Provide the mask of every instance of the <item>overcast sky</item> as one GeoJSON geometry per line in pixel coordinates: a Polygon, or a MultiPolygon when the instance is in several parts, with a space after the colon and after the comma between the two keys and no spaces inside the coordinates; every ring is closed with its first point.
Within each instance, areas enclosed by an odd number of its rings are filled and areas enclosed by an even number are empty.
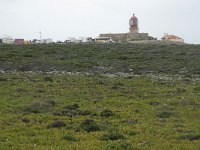
{"type": "Polygon", "coordinates": [[[51,38],[55,40],[64,40],[68,37],[81,37],[90,36],[95,37],[102,33],[123,33],[129,31],[129,19],[134,12],[139,20],[139,24],[140,32],[146,32],[154,37],[161,38],[164,33],[174,34],[183,38],[184,38],[187,43],[196,43],[200,44],[200,0],[0,0],[0,38],[8,34],[14,38],[21,38],[30,39],[39,38],[39,32],[42,31],[43,38],[51,38]]]}

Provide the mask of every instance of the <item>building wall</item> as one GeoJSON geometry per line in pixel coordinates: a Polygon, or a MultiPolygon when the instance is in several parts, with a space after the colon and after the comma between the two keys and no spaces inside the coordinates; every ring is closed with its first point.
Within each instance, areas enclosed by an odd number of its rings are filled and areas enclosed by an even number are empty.
{"type": "Polygon", "coordinates": [[[130,33],[139,33],[139,29],[138,28],[134,28],[130,27],[129,30],[130,33]]]}
{"type": "Polygon", "coordinates": [[[177,39],[174,41],[179,42],[180,42],[184,43],[184,39],[177,39]]]}
{"type": "Polygon", "coordinates": [[[23,45],[24,43],[24,39],[15,39],[14,43],[18,45],[23,45]]]}
{"type": "Polygon", "coordinates": [[[105,40],[95,40],[96,43],[109,43],[105,40]]]}
{"type": "Polygon", "coordinates": [[[165,32],[164,37],[160,38],[164,41],[166,41],[179,42],[184,43],[184,39],[181,38],[175,35],[170,35],[166,33],[165,32]]]}
{"type": "Polygon", "coordinates": [[[48,44],[53,43],[53,40],[51,39],[44,39],[40,40],[40,43],[43,44],[48,44]]]}
{"type": "Polygon", "coordinates": [[[127,40],[130,41],[137,41],[146,40],[150,40],[155,39],[151,37],[147,34],[149,33],[127,33],[127,40]]]}
{"type": "Polygon", "coordinates": [[[182,39],[166,39],[168,40],[163,40],[166,41],[179,42],[184,43],[184,40],[182,39]]]}
{"type": "Polygon", "coordinates": [[[25,40],[24,43],[26,45],[30,44],[30,41],[25,40]]]}
{"type": "Polygon", "coordinates": [[[127,34],[126,33],[122,34],[124,33],[120,34],[100,34],[100,37],[110,37],[113,41],[117,42],[126,41],[127,39],[127,34]]]}
{"type": "Polygon", "coordinates": [[[82,39],[81,37],[81,42],[84,43],[92,42],[92,37],[83,37],[82,39]]]}
{"type": "Polygon", "coordinates": [[[148,33],[139,33],[135,32],[137,33],[130,33],[114,34],[100,34],[100,37],[111,37],[113,41],[118,42],[131,41],[135,41],[148,40],[152,40],[156,38],[154,38],[149,36],[148,33]]]}
{"type": "Polygon", "coordinates": [[[7,44],[13,44],[14,43],[14,39],[10,38],[2,38],[2,43],[7,44]]]}

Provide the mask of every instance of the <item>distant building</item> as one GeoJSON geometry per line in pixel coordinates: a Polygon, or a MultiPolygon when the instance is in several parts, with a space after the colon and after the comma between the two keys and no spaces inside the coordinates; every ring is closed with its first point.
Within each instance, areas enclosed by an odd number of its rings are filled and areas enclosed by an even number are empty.
{"type": "Polygon", "coordinates": [[[0,44],[2,44],[2,39],[0,39],[0,44]]]}
{"type": "Polygon", "coordinates": [[[47,39],[40,39],[42,40],[34,39],[32,40],[31,43],[36,44],[48,44],[53,43],[53,40],[49,38],[47,39]]]}
{"type": "Polygon", "coordinates": [[[30,44],[30,41],[26,40],[24,40],[24,44],[26,45],[30,44]]]}
{"type": "Polygon", "coordinates": [[[70,39],[68,39],[63,42],[65,43],[70,43],[70,39]]]}
{"type": "Polygon", "coordinates": [[[81,38],[77,38],[76,40],[76,37],[74,43],[79,44],[77,43],[82,43],[82,39],[81,38]]]}
{"type": "Polygon", "coordinates": [[[36,44],[37,40],[38,39],[33,39],[31,42],[31,44],[36,44]]]}
{"type": "Polygon", "coordinates": [[[24,39],[15,39],[14,42],[14,44],[19,45],[23,45],[24,43],[24,39]]]}
{"type": "Polygon", "coordinates": [[[184,39],[181,38],[175,35],[164,34],[164,36],[162,38],[163,41],[167,41],[178,42],[184,43],[184,39]]]}
{"type": "Polygon", "coordinates": [[[49,38],[48,39],[44,39],[40,40],[40,43],[43,44],[48,44],[53,43],[53,40],[49,38]]]}
{"type": "Polygon", "coordinates": [[[81,40],[82,43],[88,43],[93,42],[93,41],[92,37],[82,37],[81,40]]]}
{"type": "Polygon", "coordinates": [[[77,38],[73,37],[69,37],[63,42],[66,43],[88,43],[93,42],[93,41],[92,37],[81,37],[77,38]]]}
{"type": "Polygon", "coordinates": [[[75,43],[76,42],[76,38],[74,37],[70,37],[69,40],[70,43],[75,43]]]}
{"type": "Polygon", "coordinates": [[[62,44],[65,43],[61,41],[57,41],[56,44],[62,44]]]}
{"type": "Polygon", "coordinates": [[[82,38],[75,39],[77,38],[74,37],[69,37],[66,41],[65,39],[65,43],[82,43],[82,38]]]}
{"type": "Polygon", "coordinates": [[[14,44],[14,39],[10,37],[4,37],[6,38],[2,38],[2,43],[7,44],[14,44]]]}
{"type": "Polygon", "coordinates": [[[110,37],[113,41],[118,42],[135,41],[152,40],[156,40],[156,39],[148,35],[148,33],[139,33],[139,29],[138,20],[134,13],[133,16],[130,18],[129,23],[129,33],[120,33],[114,34],[110,33],[106,34],[100,34],[100,37],[110,37]]]}
{"type": "Polygon", "coordinates": [[[96,43],[106,43],[113,42],[111,38],[109,37],[98,37],[94,39],[96,43]]]}
{"type": "Polygon", "coordinates": [[[35,39],[31,42],[35,44],[40,44],[42,42],[39,40],[35,39]]]}

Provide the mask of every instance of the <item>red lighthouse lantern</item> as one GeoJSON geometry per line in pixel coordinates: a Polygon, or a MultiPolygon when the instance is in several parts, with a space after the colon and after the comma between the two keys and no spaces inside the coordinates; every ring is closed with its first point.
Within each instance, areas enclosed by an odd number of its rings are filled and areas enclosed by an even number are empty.
{"type": "Polygon", "coordinates": [[[138,24],[138,20],[136,16],[135,15],[134,13],[133,15],[130,19],[129,21],[130,29],[129,27],[130,33],[138,33],[139,31],[138,24]]]}

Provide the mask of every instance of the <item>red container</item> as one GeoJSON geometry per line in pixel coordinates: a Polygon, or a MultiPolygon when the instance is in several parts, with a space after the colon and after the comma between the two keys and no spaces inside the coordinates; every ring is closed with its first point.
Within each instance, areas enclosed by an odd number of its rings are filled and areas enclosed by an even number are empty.
{"type": "Polygon", "coordinates": [[[24,39],[15,39],[14,43],[18,45],[23,45],[24,43],[24,39]]]}

